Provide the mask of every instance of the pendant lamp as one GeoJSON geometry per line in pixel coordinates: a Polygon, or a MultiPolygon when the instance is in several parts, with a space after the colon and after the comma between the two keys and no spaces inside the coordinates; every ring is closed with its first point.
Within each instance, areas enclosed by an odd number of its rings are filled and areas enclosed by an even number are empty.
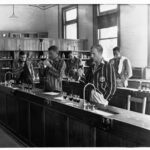
{"type": "Polygon", "coordinates": [[[15,8],[13,3],[12,7],[13,5],[13,10],[12,15],[8,18],[17,18],[17,16],[15,14],[15,8]]]}

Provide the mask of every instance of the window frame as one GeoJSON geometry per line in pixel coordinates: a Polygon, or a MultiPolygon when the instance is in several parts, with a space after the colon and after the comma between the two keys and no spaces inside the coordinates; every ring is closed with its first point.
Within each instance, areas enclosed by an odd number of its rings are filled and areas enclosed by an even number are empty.
{"type": "Polygon", "coordinates": [[[99,15],[98,12],[101,12],[97,10],[100,8],[98,8],[100,4],[96,4],[94,5],[93,6],[93,21],[95,25],[94,24],[93,31],[93,42],[94,46],[96,44],[100,44],[101,42],[102,41],[114,39],[116,39],[117,45],[118,46],[120,47],[120,6],[121,5],[117,4],[117,8],[115,9],[110,10],[102,12],[99,15]],[[102,38],[101,36],[101,32],[98,31],[98,30],[110,27],[115,27],[113,26],[117,26],[117,37],[112,37],[102,38]],[[108,16],[108,20],[109,22],[109,17],[112,16],[116,17],[116,20],[114,17],[115,21],[111,20],[112,21],[114,22],[110,22],[110,24],[104,24],[103,25],[104,21],[100,22],[101,18],[106,18],[107,20],[107,14],[108,16]],[[103,24],[100,24],[101,23],[103,24]]]}
{"type": "Polygon", "coordinates": [[[79,37],[79,22],[78,24],[79,20],[78,5],[69,5],[69,6],[62,8],[62,35],[63,39],[67,39],[66,36],[66,26],[68,25],[75,24],[76,22],[77,26],[77,40],[79,37]],[[72,9],[76,9],[75,8],[77,9],[77,18],[72,20],[66,21],[66,11],[68,11],[72,9]]]}
{"type": "MultiPolygon", "coordinates": [[[[115,13],[119,11],[119,4],[117,4],[117,7],[118,8],[109,10],[102,12],[99,11],[98,13],[98,8],[100,5],[101,4],[97,5],[97,16],[107,15],[110,14],[115,13]]],[[[109,5],[109,4],[108,3],[108,5],[109,5]]]]}
{"type": "MultiPolygon", "coordinates": [[[[102,36],[101,35],[100,33],[98,36],[98,29],[99,31],[98,25],[98,21],[97,21],[97,23],[96,36],[97,44],[98,44],[100,40],[114,39],[117,38],[117,45],[120,46],[120,6],[121,5],[117,4],[117,8],[115,9],[110,10],[106,11],[100,13],[100,10],[98,14],[98,8],[100,4],[98,4],[97,7],[96,12],[95,10],[96,15],[95,13],[97,20],[98,20],[98,18],[98,17],[111,14],[116,13],[118,14],[117,19],[117,26],[116,24],[117,28],[118,26],[117,37],[103,38],[97,38],[102,36]]],[[[112,25],[111,27],[113,27],[112,25]]]]}

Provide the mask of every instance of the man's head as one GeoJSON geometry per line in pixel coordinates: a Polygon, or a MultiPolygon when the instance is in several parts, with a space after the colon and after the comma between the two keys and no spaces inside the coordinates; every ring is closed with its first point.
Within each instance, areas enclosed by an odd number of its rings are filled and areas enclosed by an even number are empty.
{"type": "Polygon", "coordinates": [[[120,48],[118,47],[114,47],[113,50],[113,54],[115,58],[120,57],[120,48]]]}
{"type": "Polygon", "coordinates": [[[68,58],[73,59],[73,55],[71,51],[68,56],[68,58]]]}
{"type": "Polygon", "coordinates": [[[57,47],[53,45],[54,46],[49,47],[48,50],[49,58],[51,59],[55,59],[58,55],[58,48],[57,47]]]}
{"type": "Polygon", "coordinates": [[[94,45],[96,46],[92,46],[91,49],[91,57],[93,60],[93,61],[97,62],[101,61],[103,52],[103,47],[100,45],[94,45]]]}
{"type": "Polygon", "coordinates": [[[21,62],[25,62],[27,58],[27,57],[26,53],[24,51],[20,51],[19,56],[19,58],[21,62]]]}

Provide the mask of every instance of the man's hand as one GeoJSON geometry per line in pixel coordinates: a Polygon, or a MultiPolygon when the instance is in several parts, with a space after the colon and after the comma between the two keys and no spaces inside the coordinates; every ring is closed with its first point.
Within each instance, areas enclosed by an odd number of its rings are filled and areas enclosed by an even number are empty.
{"type": "Polygon", "coordinates": [[[44,62],[44,66],[48,67],[52,67],[52,66],[48,60],[45,60],[44,62]]]}
{"type": "Polygon", "coordinates": [[[104,98],[102,94],[99,93],[94,90],[92,90],[91,93],[91,97],[90,101],[95,102],[93,103],[104,104],[102,105],[107,106],[108,105],[108,101],[104,98]]]}
{"type": "Polygon", "coordinates": [[[80,76],[81,78],[84,74],[84,73],[83,69],[79,68],[78,71],[79,78],[80,76]]]}

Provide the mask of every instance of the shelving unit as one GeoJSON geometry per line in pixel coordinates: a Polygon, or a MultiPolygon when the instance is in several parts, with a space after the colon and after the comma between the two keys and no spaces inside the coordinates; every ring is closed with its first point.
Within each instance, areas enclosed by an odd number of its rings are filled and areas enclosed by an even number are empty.
{"type": "Polygon", "coordinates": [[[48,38],[48,32],[21,32],[15,31],[17,32],[11,31],[0,31],[0,37],[9,38],[48,38]]]}
{"type": "Polygon", "coordinates": [[[0,61],[10,61],[14,59],[5,58],[7,59],[2,58],[4,59],[0,59],[0,61]]]}
{"type": "Polygon", "coordinates": [[[65,53],[65,60],[69,59],[67,55],[71,52],[76,53],[77,55],[80,53],[84,53],[84,52],[88,54],[88,53],[86,50],[87,40],[67,40],[63,39],[45,38],[38,38],[41,36],[36,37],[29,35],[29,37],[18,36],[21,34],[21,35],[24,33],[12,33],[8,32],[7,34],[3,32],[0,32],[0,81],[4,81],[4,74],[8,71],[12,69],[13,61],[14,60],[19,58],[19,51],[22,50],[26,52],[28,60],[32,61],[33,67],[34,67],[35,75],[38,74],[39,68],[38,63],[40,60],[40,59],[39,55],[42,50],[44,53],[44,55],[47,55],[48,49],[50,46],[55,45],[57,46],[60,51],[60,55],[61,54],[65,53]],[[4,37],[3,33],[4,34],[6,35],[4,37]],[[78,50],[80,49],[81,51],[78,50]]]}
{"type": "Polygon", "coordinates": [[[0,50],[0,81],[4,81],[4,75],[7,71],[11,71],[12,69],[13,62],[14,56],[14,52],[9,50],[3,50],[5,51],[0,50]]]}
{"type": "Polygon", "coordinates": [[[90,51],[84,50],[77,50],[79,51],[73,50],[61,50],[60,52],[59,50],[60,57],[64,59],[66,61],[69,59],[68,56],[71,52],[73,55],[74,56],[79,57],[81,61],[81,63],[84,68],[84,72],[88,72],[87,71],[89,67],[86,63],[87,63],[88,60],[90,60],[90,54],[91,56],[90,51]],[[65,57],[65,58],[62,57],[64,53],[65,57]]]}

